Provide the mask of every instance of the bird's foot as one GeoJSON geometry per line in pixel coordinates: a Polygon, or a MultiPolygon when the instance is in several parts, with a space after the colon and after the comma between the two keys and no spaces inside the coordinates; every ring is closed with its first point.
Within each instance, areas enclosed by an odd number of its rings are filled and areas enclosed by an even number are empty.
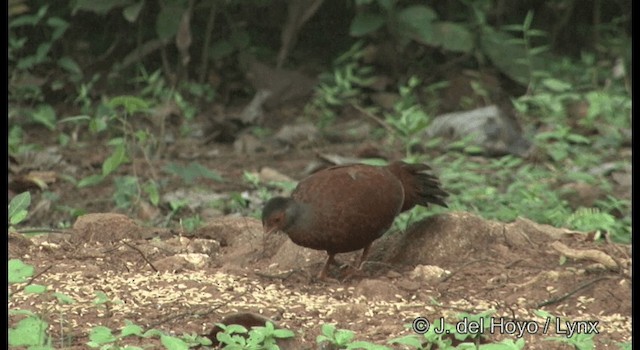
{"type": "Polygon", "coordinates": [[[342,275],[341,281],[344,282],[349,280],[355,277],[365,277],[365,274],[362,268],[357,268],[351,265],[344,265],[340,267],[341,271],[341,275],[342,275]]]}

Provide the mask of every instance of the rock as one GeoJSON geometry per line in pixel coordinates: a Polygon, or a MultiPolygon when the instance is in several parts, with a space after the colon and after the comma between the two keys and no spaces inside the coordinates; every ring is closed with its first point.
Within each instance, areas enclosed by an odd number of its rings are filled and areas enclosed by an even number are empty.
{"type": "Polygon", "coordinates": [[[188,270],[194,271],[206,267],[209,260],[209,256],[205,254],[199,254],[194,253],[190,254],[178,254],[160,259],[153,262],[154,267],[161,272],[182,272],[188,270]]]}
{"type": "Polygon", "coordinates": [[[431,122],[425,133],[425,139],[431,139],[439,136],[447,139],[458,140],[471,136],[471,144],[483,148],[486,155],[495,155],[512,154],[523,157],[529,154],[531,147],[531,142],[524,138],[520,126],[514,116],[507,113],[494,105],[469,111],[450,113],[438,116],[431,122]]]}
{"type": "Polygon", "coordinates": [[[240,155],[245,154],[254,154],[260,152],[264,152],[265,148],[262,142],[255,136],[249,133],[243,133],[237,137],[233,144],[234,149],[235,153],[240,155]]]}
{"type": "Polygon", "coordinates": [[[307,122],[299,124],[293,125],[286,125],[281,128],[274,136],[275,139],[284,144],[294,146],[306,142],[315,142],[318,138],[318,129],[314,124],[307,122]]]}
{"type": "Polygon", "coordinates": [[[398,293],[398,289],[393,285],[387,282],[375,279],[364,279],[359,282],[355,288],[354,295],[357,296],[361,295],[369,299],[374,299],[378,298],[384,300],[390,300],[395,299],[395,297],[398,293]]]}
{"type": "Polygon", "coordinates": [[[417,265],[414,269],[409,275],[412,280],[416,280],[420,281],[424,283],[429,283],[438,280],[451,272],[443,269],[438,266],[430,265],[417,265]]]}
{"type": "Polygon", "coordinates": [[[214,240],[208,239],[203,239],[195,238],[190,240],[187,246],[187,252],[192,253],[204,254],[210,256],[214,255],[218,253],[220,249],[220,243],[214,240]]]}
{"type": "Polygon", "coordinates": [[[123,239],[139,239],[143,237],[146,230],[137,225],[134,221],[125,215],[113,213],[95,213],[79,216],[73,226],[73,231],[70,239],[73,242],[114,242],[123,239]]]}

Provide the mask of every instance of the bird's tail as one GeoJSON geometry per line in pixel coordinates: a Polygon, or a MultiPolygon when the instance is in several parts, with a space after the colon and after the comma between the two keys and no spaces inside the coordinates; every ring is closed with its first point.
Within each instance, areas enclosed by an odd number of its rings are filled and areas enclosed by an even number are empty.
{"type": "Polygon", "coordinates": [[[431,167],[425,164],[408,164],[401,161],[397,161],[389,164],[389,169],[401,182],[403,186],[405,195],[404,203],[401,211],[405,211],[411,209],[416,205],[420,205],[426,207],[430,204],[436,204],[444,207],[448,207],[444,200],[449,194],[442,189],[438,178],[434,175],[429,173],[431,167]]]}

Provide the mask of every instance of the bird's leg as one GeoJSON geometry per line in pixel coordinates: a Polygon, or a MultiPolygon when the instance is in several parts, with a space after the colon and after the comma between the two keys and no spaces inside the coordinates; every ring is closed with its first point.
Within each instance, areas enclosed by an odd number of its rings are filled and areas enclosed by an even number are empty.
{"type": "Polygon", "coordinates": [[[370,250],[370,248],[372,244],[371,243],[364,247],[364,248],[362,253],[355,266],[352,267],[346,271],[343,275],[343,281],[345,281],[349,279],[354,276],[357,272],[361,271],[362,266],[363,264],[366,260],[369,254],[370,250]]]}
{"type": "Polygon", "coordinates": [[[318,276],[318,279],[327,281],[327,275],[329,267],[332,264],[336,264],[335,257],[334,259],[335,254],[329,253],[328,252],[328,257],[321,271],[318,276]]]}
{"type": "Polygon", "coordinates": [[[370,243],[366,246],[365,246],[358,262],[355,267],[356,269],[360,270],[362,266],[362,265],[367,258],[369,254],[372,243],[370,243]]]}

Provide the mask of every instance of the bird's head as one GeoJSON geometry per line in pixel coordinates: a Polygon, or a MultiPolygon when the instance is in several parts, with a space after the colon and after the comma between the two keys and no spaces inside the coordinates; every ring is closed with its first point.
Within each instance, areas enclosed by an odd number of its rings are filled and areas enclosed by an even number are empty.
{"type": "Polygon", "coordinates": [[[293,222],[295,218],[297,205],[293,199],[281,197],[273,197],[264,206],[262,213],[262,223],[265,234],[270,234],[277,231],[285,231],[293,222]]]}

